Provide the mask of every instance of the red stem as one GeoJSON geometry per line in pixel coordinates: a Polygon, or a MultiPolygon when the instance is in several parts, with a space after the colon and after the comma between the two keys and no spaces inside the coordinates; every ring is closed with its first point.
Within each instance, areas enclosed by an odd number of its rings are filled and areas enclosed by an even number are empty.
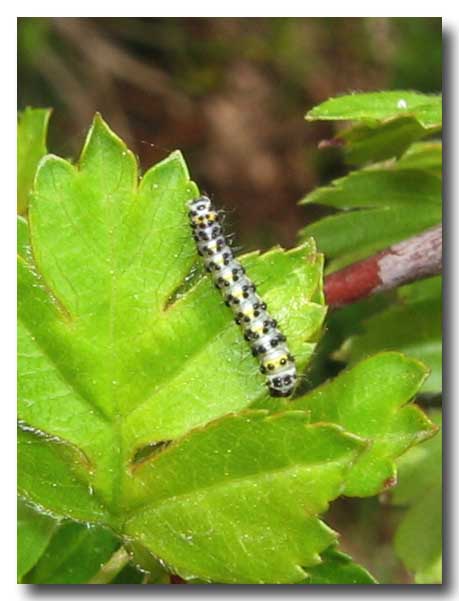
{"type": "Polygon", "coordinates": [[[411,282],[441,273],[442,261],[442,226],[438,225],[418,235],[396,244],[364,260],[360,261],[329,275],[325,278],[324,289],[326,302],[332,309],[355,302],[375,293],[392,289],[411,282]]]}

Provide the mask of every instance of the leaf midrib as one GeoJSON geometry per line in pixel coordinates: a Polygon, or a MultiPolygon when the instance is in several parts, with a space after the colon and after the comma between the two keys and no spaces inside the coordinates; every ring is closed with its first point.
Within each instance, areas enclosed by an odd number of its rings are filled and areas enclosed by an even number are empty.
{"type": "MultiPolygon", "coordinates": [[[[174,372],[171,372],[169,377],[153,389],[150,394],[127,412],[122,415],[125,420],[132,414],[141,409],[144,405],[153,401],[155,396],[170,385],[174,380],[180,376],[186,366],[198,356],[202,353],[206,351],[208,347],[214,343],[215,339],[219,337],[232,328],[236,327],[231,318],[231,312],[228,308],[228,321],[223,327],[216,331],[199,346],[195,347],[194,351],[186,356],[174,372]]],[[[169,311],[178,306],[180,302],[185,302],[190,294],[194,292],[198,285],[202,285],[204,278],[209,278],[204,274],[172,307],[168,308],[169,311]]],[[[287,279],[291,278],[293,274],[301,273],[301,268],[299,267],[287,273],[283,279],[274,285],[267,288],[264,293],[273,291],[282,286],[283,282],[287,279]]],[[[305,308],[312,306],[320,308],[324,306],[309,300],[304,302],[305,308]]],[[[255,401],[264,396],[263,390],[258,397],[251,402],[255,401]]],[[[311,299],[317,289],[317,284],[310,297],[311,299]]],[[[216,291],[210,290],[211,294],[216,291]]]]}

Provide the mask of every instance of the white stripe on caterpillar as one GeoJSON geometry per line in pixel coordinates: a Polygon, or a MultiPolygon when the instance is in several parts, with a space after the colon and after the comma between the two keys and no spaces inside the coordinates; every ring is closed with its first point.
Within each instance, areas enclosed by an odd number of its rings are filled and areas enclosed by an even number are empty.
{"type": "Polygon", "coordinates": [[[272,396],[288,396],[293,392],[297,377],[294,357],[291,354],[286,343],[286,338],[278,328],[277,323],[270,315],[266,305],[256,292],[256,287],[245,273],[245,269],[235,257],[225,238],[220,224],[219,215],[208,197],[204,196],[188,202],[190,223],[198,252],[203,258],[206,269],[210,274],[216,287],[220,289],[226,305],[231,308],[235,316],[235,322],[241,327],[245,339],[252,349],[252,354],[258,358],[261,372],[267,376],[267,385],[272,396]]]}

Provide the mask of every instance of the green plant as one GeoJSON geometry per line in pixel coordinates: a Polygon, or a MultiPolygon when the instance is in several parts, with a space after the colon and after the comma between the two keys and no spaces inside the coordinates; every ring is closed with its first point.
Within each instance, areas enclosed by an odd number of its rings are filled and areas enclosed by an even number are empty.
{"type": "MultiPolygon", "coordinates": [[[[313,109],[307,115],[307,120],[325,119],[351,121],[333,140],[324,142],[321,146],[338,145],[342,147],[347,161],[359,168],[328,186],[312,191],[300,204],[315,202],[334,207],[335,213],[308,226],[301,232],[300,238],[314,236],[320,249],[324,251],[327,259],[326,270],[339,278],[340,268],[401,241],[407,236],[420,233],[423,228],[441,225],[442,193],[442,143],[437,137],[442,127],[441,97],[401,91],[351,95],[332,99],[313,109]]],[[[330,315],[326,333],[315,356],[314,374],[319,381],[337,362],[353,365],[375,352],[391,350],[403,352],[422,361],[429,367],[430,373],[420,388],[422,402],[439,405],[442,388],[442,275],[434,275],[344,307],[330,315]]],[[[402,518],[395,536],[395,550],[418,582],[441,583],[441,436],[436,436],[432,441],[409,451],[400,460],[399,482],[393,493],[393,504],[399,507],[413,505],[402,518]],[[423,501],[417,501],[416,495],[423,495],[423,501]]],[[[434,422],[441,426],[441,413],[433,412],[434,422]]]]}
{"type": "MultiPolygon", "coordinates": [[[[429,370],[417,360],[395,352],[380,352],[289,402],[268,397],[256,363],[198,263],[187,222],[186,201],[199,193],[177,151],[139,178],[135,157],[100,117],[96,115],[77,165],[49,154],[41,158],[32,184],[29,170],[19,169],[23,216],[18,219],[19,341],[19,405],[20,581],[34,583],[93,583],[166,582],[172,572],[191,582],[244,583],[375,583],[374,577],[337,548],[337,533],[326,524],[323,515],[338,496],[363,497],[376,495],[394,485],[398,456],[435,433],[438,427],[411,401],[425,381],[429,370]]],[[[243,256],[243,262],[281,323],[302,372],[306,369],[321,334],[326,311],[322,286],[322,256],[306,235],[301,245],[287,252],[279,248],[243,256]]],[[[43,127],[27,125],[23,114],[19,130],[19,161],[26,145],[38,149],[43,127]]]]}

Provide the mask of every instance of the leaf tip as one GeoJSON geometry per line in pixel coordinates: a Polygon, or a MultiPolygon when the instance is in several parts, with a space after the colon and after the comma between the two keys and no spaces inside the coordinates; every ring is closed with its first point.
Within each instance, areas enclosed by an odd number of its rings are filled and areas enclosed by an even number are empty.
{"type": "Polygon", "coordinates": [[[189,171],[183,155],[180,150],[173,150],[169,155],[164,161],[164,163],[175,162],[177,166],[180,170],[182,172],[183,176],[186,180],[190,179],[189,171]]]}
{"type": "Polygon", "coordinates": [[[55,169],[61,169],[62,174],[66,170],[70,175],[74,170],[74,166],[67,160],[54,154],[48,154],[43,156],[38,163],[33,182],[31,193],[31,199],[33,202],[34,194],[46,178],[51,174],[55,174],[55,169]]]}
{"type": "Polygon", "coordinates": [[[128,149],[126,144],[122,138],[116,133],[111,128],[107,122],[102,116],[100,112],[96,112],[94,116],[82,149],[79,161],[81,167],[92,153],[90,152],[98,145],[103,145],[107,149],[111,149],[116,154],[120,154],[127,157],[137,168],[137,161],[132,151],[128,149]]]}
{"type": "Polygon", "coordinates": [[[101,134],[104,136],[109,137],[116,142],[124,147],[126,147],[125,143],[120,136],[113,131],[106,120],[102,116],[101,112],[96,112],[89,130],[88,137],[89,138],[96,133],[101,134]]]}

